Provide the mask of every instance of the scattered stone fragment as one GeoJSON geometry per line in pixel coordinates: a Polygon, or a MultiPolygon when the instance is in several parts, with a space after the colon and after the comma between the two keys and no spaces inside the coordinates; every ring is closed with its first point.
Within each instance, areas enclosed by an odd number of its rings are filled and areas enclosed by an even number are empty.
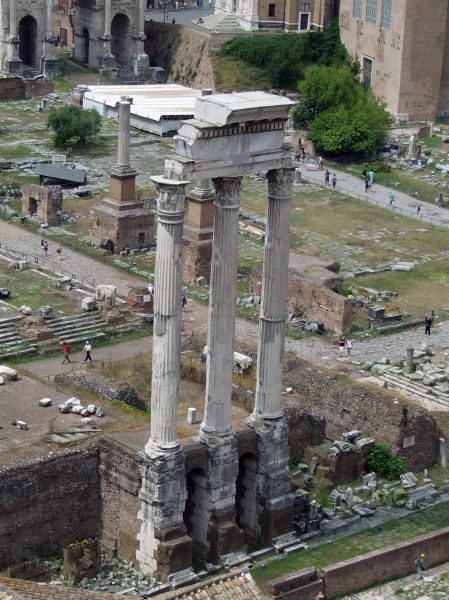
{"type": "Polygon", "coordinates": [[[52,405],[52,400],[49,398],[44,398],[40,400],[39,401],[39,406],[44,407],[48,407],[52,405]]]}
{"type": "Polygon", "coordinates": [[[27,424],[27,423],[22,420],[16,420],[12,422],[12,425],[22,430],[28,430],[29,428],[27,424]]]}
{"type": "Polygon", "coordinates": [[[13,381],[17,380],[18,374],[16,373],[18,372],[13,369],[4,365],[0,365],[0,377],[2,377],[4,381],[13,381]]]}

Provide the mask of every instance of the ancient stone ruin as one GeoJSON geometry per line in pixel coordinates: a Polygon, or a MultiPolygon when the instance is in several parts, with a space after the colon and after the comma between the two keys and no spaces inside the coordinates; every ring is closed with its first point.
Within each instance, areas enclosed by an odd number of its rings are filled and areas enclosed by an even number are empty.
{"type": "Polygon", "coordinates": [[[286,424],[281,407],[282,364],[288,270],[289,223],[293,176],[289,146],[284,144],[284,130],[291,104],[288,99],[259,92],[247,92],[238,94],[219,94],[197,99],[194,119],[184,124],[175,139],[175,155],[166,161],[166,177],[153,177],[157,187],[158,239],[156,259],[152,385],[151,436],[140,458],[142,477],[138,560],[142,571],[163,580],[171,573],[191,567],[193,556],[216,564],[225,555],[241,547],[244,539],[263,544],[292,530],[294,501],[287,469],[289,456],[286,424]],[[198,438],[199,445],[205,452],[202,464],[187,476],[186,453],[176,433],[179,394],[181,322],[181,262],[185,188],[188,181],[200,181],[212,178],[216,196],[213,234],[207,351],[207,373],[205,411],[198,438]],[[231,423],[231,402],[241,179],[243,173],[268,170],[268,209],[262,285],[255,410],[239,434],[255,440],[244,452],[231,423]],[[240,492],[236,501],[237,479],[240,492]]]}
{"type": "Polygon", "coordinates": [[[122,97],[119,103],[118,159],[117,164],[111,174],[110,189],[109,197],[105,198],[101,204],[92,207],[90,218],[90,239],[93,244],[118,253],[128,248],[139,248],[146,247],[152,242],[152,226],[154,222],[154,217],[148,210],[144,208],[143,201],[137,199],[135,183],[137,171],[130,166],[129,148],[130,126],[130,98],[122,97]]]}
{"type": "Polygon", "coordinates": [[[63,203],[63,192],[61,186],[57,185],[47,186],[42,186],[35,184],[25,184],[22,189],[22,213],[33,218],[42,223],[46,223],[51,226],[59,224],[58,212],[62,211],[63,203]]]}

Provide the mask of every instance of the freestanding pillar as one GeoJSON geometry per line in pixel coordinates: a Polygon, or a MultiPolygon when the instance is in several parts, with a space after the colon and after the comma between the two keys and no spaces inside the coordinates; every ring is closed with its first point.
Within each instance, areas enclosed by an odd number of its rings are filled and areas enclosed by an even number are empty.
{"type": "Polygon", "coordinates": [[[111,0],[104,0],[103,33],[100,37],[102,44],[102,52],[99,58],[99,67],[101,71],[106,71],[116,68],[116,62],[111,50],[111,0]]]}
{"type": "Polygon", "coordinates": [[[135,74],[142,80],[150,77],[150,67],[149,58],[144,49],[144,42],[146,38],[144,31],[145,25],[145,10],[146,0],[136,0],[136,32],[134,35],[134,45],[133,68],[135,74]]]}
{"type": "Polygon", "coordinates": [[[231,426],[231,404],[233,361],[233,349],[235,326],[236,283],[238,259],[238,236],[239,198],[241,186],[241,177],[223,177],[212,180],[216,194],[211,270],[207,356],[206,397],[204,418],[200,430],[200,441],[206,444],[208,453],[207,493],[208,497],[205,518],[207,523],[206,538],[201,541],[206,551],[206,561],[217,562],[220,556],[240,547],[243,542],[243,534],[236,524],[235,511],[236,480],[238,473],[238,453],[236,439],[231,426]]]}
{"type": "Polygon", "coordinates": [[[43,42],[43,52],[41,62],[41,68],[44,75],[50,78],[57,76],[59,73],[59,66],[55,56],[55,50],[57,42],[57,39],[53,32],[53,0],[46,0],[46,31],[43,42]]]}
{"type": "Polygon", "coordinates": [[[7,56],[5,60],[4,69],[7,72],[11,74],[22,74],[22,62],[18,55],[19,39],[17,32],[16,1],[17,0],[9,0],[9,18],[8,33],[6,41],[7,41],[7,56]]]}
{"type": "Polygon", "coordinates": [[[166,580],[169,574],[190,567],[192,557],[191,538],[187,536],[183,520],[183,513],[187,496],[185,469],[185,457],[176,433],[179,396],[180,352],[181,342],[181,267],[182,235],[184,216],[184,190],[186,183],[153,177],[158,190],[157,207],[158,222],[155,284],[152,379],[151,390],[151,436],[145,447],[145,454],[140,456],[140,464],[142,475],[142,486],[140,491],[141,507],[138,517],[142,522],[139,537],[140,545],[137,556],[142,571],[160,580],[166,580]]]}
{"type": "Polygon", "coordinates": [[[290,489],[290,479],[287,471],[289,456],[287,424],[281,407],[282,363],[283,356],[288,275],[289,234],[290,208],[294,168],[268,170],[268,209],[263,268],[261,306],[259,322],[258,356],[255,405],[253,414],[246,422],[257,430],[258,438],[259,457],[257,470],[258,522],[256,531],[247,532],[257,543],[268,544],[272,538],[292,530],[294,496],[290,489]]]}

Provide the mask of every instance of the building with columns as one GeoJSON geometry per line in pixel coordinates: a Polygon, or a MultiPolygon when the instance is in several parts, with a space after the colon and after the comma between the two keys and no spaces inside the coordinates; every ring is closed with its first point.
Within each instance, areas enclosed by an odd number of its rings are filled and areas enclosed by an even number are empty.
{"type": "Polygon", "coordinates": [[[139,460],[142,474],[139,545],[137,556],[141,571],[164,580],[171,574],[191,567],[193,558],[218,564],[221,556],[240,548],[245,540],[266,546],[274,537],[292,531],[294,501],[287,469],[289,458],[286,422],[281,407],[282,364],[286,307],[290,206],[293,180],[290,147],[284,143],[285,127],[292,104],[288,99],[261,92],[208,95],[197,99],[194,119],[184,123],[175,139],[175,155],[166,161],[165,177],[155,177],[158,216],[151,400],[151,435],[139,460]],[[200,191],[206,179],[211,179],[215,194],[207,346],[205,410],[196,444],[205,451],[202,465],[187,472],[188,453],[177,435],[180,371],[182,252],[186,185],[189,181],[198,182],[200,191]],[[267,170],[268,206],[258,344],[257,383],[254,412],[237,432],[231,421],[231,406],[238,250],[238,227],[242,174],[267,170]],[[241,436],[253,436],[254,447],[242,449],[241,436]]]}
{"type": "Polygon", "coordinates": [[[74,4],[75,12],[75,44],[74,55],[76,60],[106,73],[122,69],[136,75],[138,79],[145,79],[149,74],[149,59],[144,50],[144,27],[146,0],[137,0],[133,2],[118,0],[76,0],[74,4]]]}
{"type": "Polygon", "coordinates": [[[350,54],[359,60],[362,68],[362,80],[366,88],[371,88],[376,95],[384,99],[391,113],[400,120],[434,120],[437,116],[449,114],[449,9],[447,1],[397,0],[340,0],[340,28],[342,40],[350,54]]]}
{"type": "Polygon", "coordinates": [[[322,30],[329,22],[333,18],[338,16],[338,8],[339,0],[310,0],[306,3],[302,0],[215,0],[215,18],[208,18],[204,19],[206,26],[208,19],[211,19],[211,25],[220,29],[219,17],[227,15],[226,24],[230,23],[229,15],[234,17],[235,26],[245,30],[272,29],[281,29],[302,32],[312,30],[322,30]]]}
{"type": "Polygon", "coordinates": [[[1,70],[8,74],[30,76],[41,72],[50,78],[58,72],[58,68],[55,53],[57,39],[53,32],[53,0],[0,0],[0,27],[1,31],[0,52],[1,70]]]}

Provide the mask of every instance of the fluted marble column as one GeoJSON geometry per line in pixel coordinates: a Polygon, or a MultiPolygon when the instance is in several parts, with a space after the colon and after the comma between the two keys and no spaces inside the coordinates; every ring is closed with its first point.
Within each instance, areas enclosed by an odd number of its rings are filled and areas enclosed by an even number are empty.
{"type": "Polygon", "coordinates": [[[204,418],[201,428],[201,433],[226,434],[231,431],[231,404],[233,361],[233,349],[235,329],[236,284],[238,263],[238,228],[240,201],[241,177],[225,177],[213,179],[216,195],[211,270],[207,348],[206,398],[204,418]]]}
{"type": "Polygon", "coordinates": [[[133,60],[134,66],[134,72],[142,79],[148,78],[150,74],[149,68],[150,68],[149,58],[144,49],[144,42],[146,38],[145,31],[145,14],[146,0],[136,0],[136,21],[134,39],[134,56],[133,60]]]}
{"type": "Polygon", "coordinates": [[[180,445],[176,433],[177,415],[179,400],[179,386],[181,330],[182,265],[181,261],[184,214],[185,190],[186,182],[167,180],[161,177],[152,177],[158,188],[157,209],[158,224],[155,275],[154,321],[153,330],[153,350],[151,408],[151,434],[150,443],[166,449],[180,445]]]}
{"type": "Polygon", "coordinates": [[[251,520],[253,530],[245,530],[248,537],[261,544],[269,544],[272,538],[292,530],[294,496],[290,491],[290,479],[287,469],[289,463],[288,428],[281,406],[282,366],[284,344],[288,275],[290,207],[294,174],[293,168],[271,170],[267,173],[268,187],[268,209],[262,280],[261,306],[259,322],[258,355],[255,407],[247,422],[257,433],[259,451],[256,482],[256,489],[258,526],[254,527],[255,520],[251,520]]]}
{"type": "Polygon", "coordinates": [[[195,540],[203,552],[202,559],[216,564],[221,556],[239,548],[243,543],[243,535],[236,523],[235,507],[236,481],[238,474],[238,453],[237,442],[231,424],[231,405],[237,269],[238,257],[238,236],[239,198],[241,186],[241,177],[225,177],[212,179],[216,194],[211,267],[207,355],[206,398],[204,419],[201,425],[199,439],[207,446],[207,500],[203,502],[205,526],[195,540]]]}
{"type": "Polygon", "coordinates": [[[259,322],[258,357],[254,414],[255,418],[276,419],[282,416],[280,401],[282,378],[282,365],[284,345],[288,275],[290,210],[294,169],[278,169],[269,171],[267,175],[268,185],[268,209],[262,280],[261,306],[259,322]]]}
{"type": "Polygon", "coordinates": [[[111,31],[111,0],[104,0],[104,23],[103,27],[104,37],[108,37],[108,35],[110,39],[111,31]]]}
{"type": "Polygon", "coordinates": [[[111,0],[104,0],[103,25],[103,33],[100,37],[102,44],[102,52],[98,59],[100,69],[106,71],[116,66],[116,62],[111,50],[111,23],[112,19],[111,0]]]}
{"type": "Polygon", "coordinates": [[[171,573],[190,567],[192,558],[192,540],[186,533],[183,517],[187,495],[185,467],[185,457],[176,433],[179,393],[181,330],[181,265],[182,235],[184,216],[184,190],[186,183],[153,177],[158,190],[157,209],[158,220],[155,283],[151,401],[151,435],[143,453],[139,455],[142,484],[139,495],[141,504],[138,516],[142,526],[138,535],[139,547],[136,555],[141,571],[160,580],[166,580],[171,573]]]}
{"type": "Polygon", "coordinates": [[[8,34],[6,38],[7,46],[6,58],[4,66],[4,70],[10,73],[20,73],[22,69],[22,62],[18,56],[19,41],[17,29],[16,0],[10,0],[9,3],[8,28],[8,34]]]}

